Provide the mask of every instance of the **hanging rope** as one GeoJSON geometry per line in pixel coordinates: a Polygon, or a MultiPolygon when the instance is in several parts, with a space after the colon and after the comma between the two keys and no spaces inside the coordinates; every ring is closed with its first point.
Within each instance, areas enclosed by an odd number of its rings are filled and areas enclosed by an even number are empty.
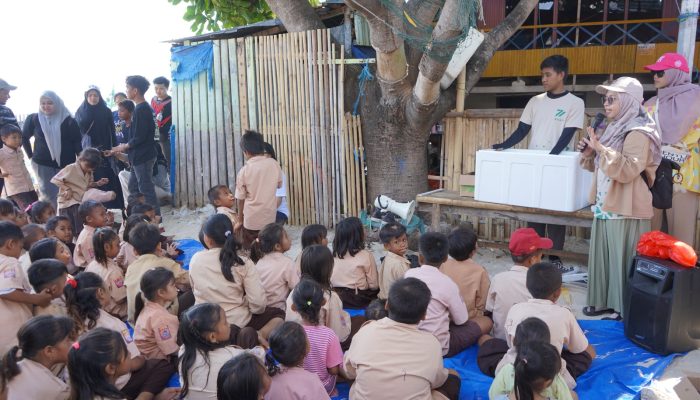
{"type": "Polygon", "coordinates": [[[360,102],[361,97],[365,96],[365,88],[367,81],[370,81],[374,79],[374,77],[370,71],[368,62],[366,62],[358,78],[359,82],[359,92],[356,100],[353,105],[353,115],[358,115],[358,110],[360,102]]]}

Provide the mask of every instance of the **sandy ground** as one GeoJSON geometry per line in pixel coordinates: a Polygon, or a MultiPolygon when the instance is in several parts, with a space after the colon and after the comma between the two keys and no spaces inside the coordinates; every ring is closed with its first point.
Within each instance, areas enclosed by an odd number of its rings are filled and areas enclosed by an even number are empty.
{"type": "MultiPolygon", "coordinates": [[[[167,235],[174,235],[176,239],[192,238],[196,239],[201,226],[208,216],[214,213],[213,207],[208,206],[197,210],[182,209],[162,208],[165,231],[167,235]]],[[[700,375],[700,350],[696,350],[682,357],[678,357],[669,367],[661,379],[652,385],[643,398],[665,400],[675,399],[669,392],[673,378],[690,374],[700,375]]],[[[485,248],[479,248],[474,260],[486,268],[491,277],[510,268],[512,264],[509,254],[504,250],[485,248]]],[[[586,285],[582,283],[570,283],[564,285],[559,303],[571,309],[578,319],[591,319],[582,314],[581,310],[586,304],[586,285]]],[[[286,226],[285,228],[292,241],[292,247],[287,253],[288,257],[295,258],[301,250],[300,238],[303,227],[297,226],[286,226]]],[[[588,247],[588,241],[568,238],[566,247],[580,252],[588,247]]],[[[379,264],[379,258],[384,256],[383,246],[377,242],[371,242],[370,246],[379,264]]],[[[574,266],[585,272],[587,267],[564,259],[565,264],[574,266]]],[[[334,238],[332,229],[328,234],[329,243],[334,238]]]]}

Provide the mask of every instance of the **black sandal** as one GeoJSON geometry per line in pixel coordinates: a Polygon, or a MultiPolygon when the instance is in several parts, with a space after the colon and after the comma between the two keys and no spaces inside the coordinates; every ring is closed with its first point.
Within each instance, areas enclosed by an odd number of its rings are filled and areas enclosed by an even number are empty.
{"type": "Polygon", "coordinates": [[[583,314],[590,317],[599,316],[605,314],[613,313],[615,311],[612,309],[606,309],[598,311],[596,311],[596,307],[592,306],[587,306],[582,309],[583,314]]]}

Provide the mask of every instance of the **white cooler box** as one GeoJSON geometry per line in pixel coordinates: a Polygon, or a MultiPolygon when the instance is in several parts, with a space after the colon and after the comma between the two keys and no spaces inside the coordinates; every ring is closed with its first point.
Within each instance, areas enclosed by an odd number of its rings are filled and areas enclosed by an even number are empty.
{"type": "Polygon", "coordinates": [[[576,211],[589,205],[588,196],[594,174],[581,168],[578,163],[580,152],[563,152],[559,155],[549,155],[549,151],[512,149],[503,151],[489,150],[477,150],[476,164],[475,200],[567,212],[576,211]]]}

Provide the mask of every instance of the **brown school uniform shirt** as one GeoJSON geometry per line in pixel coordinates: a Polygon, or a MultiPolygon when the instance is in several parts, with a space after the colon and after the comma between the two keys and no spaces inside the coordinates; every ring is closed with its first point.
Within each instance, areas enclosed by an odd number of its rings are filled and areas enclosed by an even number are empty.
{"type": "MultiPolygon", "coordinates": [[[[17,332],[24,323],[32,317],[32,305],[23,303],[16,302],[4,299],[0,299],[0,319],[3,325],[0,331],[0,353],[4,354],[13,346],[17,345],[17,332]]],[[[16,290],[31,293],[32,290],[19,262],[18,259],[0,254],[0,295],[9,294],[16,290]]]]}
{"type": "Polygon", "coordinates": [[[129,265],[138,258],[138,256],[135,251],[133,246],[129,242],[122,241],[120,244],[120,250],[116,258],[117,262],[124,271],[128,270],[129,265]]]}
{"type": "Polygon", "coordinates": [[[75,244],[75,248],[73,256],[73,261],[76,266],[82,268],[86,268],[88,264],[94,260],[94,254],[93,239],[96,229],[96,228],[87,225],[83,225],[83,228],[78,237],[75,244]]]}
{"type": "Polygon", "coordinates": [[[33,182],[24,162],[24,157],[21,148],[14,150],[5,145],[0,150],[0,172],[10,175],[4,178],[4,187],[7,195],[10,196],[22,193],[30,192],[34,190],[33,182]]]}
{"type": "Polygon", "coordinates": [[[276,191],[282,184],[282,172],[278,162],[265,156],[255,156],[248,159],[237,175],[235,197],[239,200],[245,200],[243,214],[243,228],[256,231],[261,230],[265,225],[276,222],[277,202],[276,191]]]}
{"type": "MultiPolygon", "coordinates": [[[[562,349],[566,348],[572,353],[580,353],[586,350],[589,344],[586,337],[571,311],[548,300],[536,299],[529,299],[528,301],[514,305],[508,314],[506,321],[507,342],[509,347],[509,354],[508,360],[512,357],[511,364],[516,360],[513,356],[518,354],[514,351],[513,340],[517,327],[522,321],[530,317],[537,317],[548,325],[550,333],[550,342],[561,353],[562,349]]],[[[571,376],[566,368],[566,362],[562,359],[561,374],[571,390],[576,386],[575,379],[571,376]]]]}
{"type": "Polygon", "coordinates": [[[519,265],[515,265],[509,270],[495,275],[491,283],[487,297],[485,308],[486,311],[492,312],[492,319],[494,323],[493,330],[493,336],[499,339],[506,340],[506,333],[505,326],[506,318],[512,306],[518,303],[524,302],[532,298],[526,286],[526,277],[528,268],[519,265]]]}
{"type": "Polygon", "coordinates": [[[342,258],[335,257],[334,261],[334,265],[331,277],[331,283],[333,287],[342,287],[359,290],[374,289],[379,289],[378,274],[375,258],[372,253],[366,250],[362,250],[353,256],[348,253],[342,258]]]}
{"type": "Polygon", "coordinates": [[[23,359],[17,363],[20,370],[19,375],[15,376],[8,384],[8,400],[27,400],[31,399],[42,400],[67,400],[70,396],[70,386],[65,382],[52,373],[52,371],[41,364],[29,359],[23,359]]]}
{"type": "Polygon", "coordinates": [[[378,271],[379,287],[380,290],[378,296],[381,299],[387,299],[391,285],[397,280],[403,278],[405,272],[410,269],[410,262],[404,257],[388,251],[378,271]]]}
{"type": "Polygon", "coordinates": [[[53,299],[47,307],[34,306],[33,310],[34,316],[44,315],[63,316],[68,316],[67,307],[65,303],[65,299],[64,300],[63,296],[53,299]]]}
{"type": "Polygon", "coordinates": [[[243,257],[244,265],[238,265],[230,267],[234,278],[234,283],[226,280],[221,271],[221,263],[219,262],[220,248],[215,248],[201,251],[195,254],[190,261],[190,280],[195,298],[195,304],[206,303],[212,303],[219,304],[225,311],[228,323],[243,327],[247,326],[253,314],[259,314],[264,312],[266,307],[266,293],[254,264],[250,259],[243,257]]]}
{"type": "MultiPolygon", "coordinates": [[[[96,327],[102,327],[117,332],[121,335],[124,342],[130,354],[130,357],[133,358],[141,355],[127,326],[124,322],[102,310],[100,310],[100,315],[96,322],[96,327]]],[[[115,384],[118,389],[122,389],[127,384],[131,377],[131,373],[118,377],[115,384]]]]}
{"type": "Polygon", "coordinates": [[[123,270],[119,266],[114,259],[108,259],[106,267],[95,260],[94,260],[86,267],[85,271],[94,273],[100,276],[103,280],[110,294],[110,304],[104,307],[105,311],[124,319],[127,315],[127,306],[126,299],[127,295],[123,270]]]}
{"type": "Polygon", "coordinates": [[[64,209],[74,205],[82,203],[83,196],[93,181],[93,173],[84,173],[78,162],[76,162],[65,167],[51,179],[51,182],[59,187],[58,202],[58,209],[64,209]],[[64,199],[63,194],[65,191],[64,187],[67,187],[71,189],[72,193],[71,197],[67,200],[64,199]]]}
{"type": "Polygon", "coordinates": [[[486,301],[490,286],[490,281],[488,273],[485,268],[470,259],[459,261],[450,258],[440,267],[440,271],[452,279],[457,285],[468,310],[470,319],[479,316],[483,316],[486,304],[486,301]]]}
{"type": "Polygon", "coordinates": [[[448,370],[443,366],[442,349],[437,339],[430,333],[419,330],[417,325],[403,324],[384,317],[383,319],[365,324],[354,336],[350,347],[344,356],[343,368],[349,379],[356,379],[350,390],[350,398],[356,400],[381,398],[385,400],[402,400],[406,399],[419,400],[432,400],[432,390],[443,385],[448,378],[448,370]]]}
{"type": "Polygon", "coordinates": [[[300,279],[295,267],[293,260],[281,253],[277,252],[273,252],[264,256],[255,266],[266,293],[267,306],[277,308],[282,310],[286,310],[286,300],[291,291],[298,283],[300,279]]]}
{"type": "Polygon", "coordinates": [[[148,359],[168,359],[168,356],[178,351],[179,347],[177,343],[177,335],[179,324],[178,318],[168,312],[168,310],[161,305],[153,302],[147,301],[136,322],[134,329],[134,340],[141,353],[148,359]]]}
{"type": "Polygon", "coordinates": [[[234,226],[238,221],[238,215],[233,209],[226,207],[217,207],[216,209],[216,213],[226,215],[234,226]]]}
{"type": "MultiPolygon", "coordinates": [[[[189,283],[188,272],[183,269],[178,263],[171,259],[166,257],[161,257],[154,254],[146,254],[138,257],[129,267],[125,275],[125,282],[127,293],[127,303],[128,321],[134,323],[135,301],[136,297],[140,292],[140,282],[144,273],[152,269],[159,267],[163,267],[173,272],[177,284],[185,284],[189,283]]],[[[171,313],[177,313],[177,306],[173,305],[170,309],[171,313]]]]}
{"type": "MultiPolygon", "coordinates": [[[[351,332],[351,320],[350,316],[343,308],[343,303],[337,293],[328,290],[324,290],[324,298],[326,302],[321,308],[319,314],[319,320],[320,324],[329,328],[336,334],[341,342],[346,341],[351,332]]],[[[291,308],[293,292],[293,290],[286,299],[286,315],[285,320],[302,324],[302,316],[291,308]]]]}

